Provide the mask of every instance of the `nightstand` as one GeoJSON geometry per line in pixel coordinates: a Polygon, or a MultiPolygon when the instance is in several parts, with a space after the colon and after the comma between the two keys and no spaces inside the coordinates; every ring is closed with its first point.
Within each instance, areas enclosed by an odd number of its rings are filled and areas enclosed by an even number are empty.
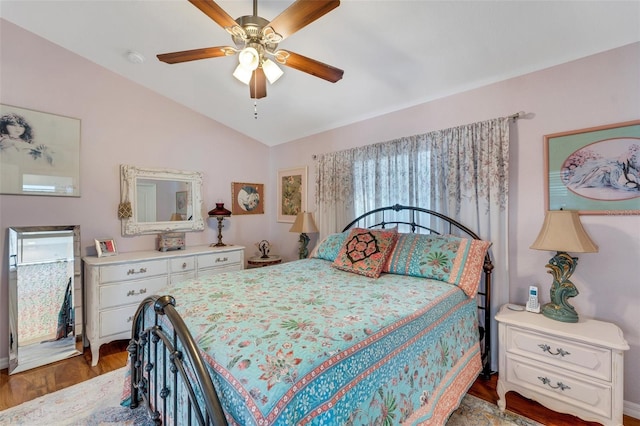
{"type": "Polygon", "coordinates": [[[282,262],[281,256],[271,255],[266,258],[259,256],[252,257],[248,259],[248,268],[256,268],[269,266],[279,264],[282,262]]]}
{"type": "Polygon", "coordinates": [[[623,351],[630,349],[620,329],[615,324],[589,319],[582,319],[577,323],[568,323],[556,321],[539,314],[522,311],[512,311],[505,304],[496,316],[499,326],[499,355],[498,406],[503,411],[506,407],[505,393],[512,390],[555,411],[574,415],[588,421],[596,421],[606,425],[622,426],[623,422],[623,351]]]}

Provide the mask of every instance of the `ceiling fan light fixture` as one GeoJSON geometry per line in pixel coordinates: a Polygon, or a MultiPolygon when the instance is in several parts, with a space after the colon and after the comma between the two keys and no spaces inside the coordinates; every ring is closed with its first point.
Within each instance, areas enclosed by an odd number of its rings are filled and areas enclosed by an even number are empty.
{"type": "Polygon", "coordinates": [[[252,47],[245,47],[239,54],[239,61],[240,65],[247,69],[251,71],[255,70],[259,66],[260,58],[258,51],[252,47]]]}
{"type": "Polygon", "coordinates": [[[262,64],[263,71],[270,84],[275,83],[284,73],[274,62],[269,59],[265,59],[262,64]]]}
{"type": "Polygon", "coordinates": [[[241,64],[239,64],[233,73],[233,76],[240,81],[245,84],[248,85],[251,79],[253,72],[254,71],[250,69],[245,67],[241,64]]]}

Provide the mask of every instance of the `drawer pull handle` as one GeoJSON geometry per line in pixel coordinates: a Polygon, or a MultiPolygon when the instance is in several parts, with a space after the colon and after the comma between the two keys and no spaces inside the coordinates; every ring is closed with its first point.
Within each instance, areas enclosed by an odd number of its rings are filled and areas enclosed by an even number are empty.
{"type": "Polygon", "coordinates": [[[131,317],[128,317],[127,322],[132,322],[133,318],[133,316],[129,316],[131,317]]]}
{"type": "Polygon", "coordinates": [[[127,275],[131,275],[145,273],[147,272],[147,269],[145,268],[140,268],[139,271],[136,271],[133,269],[128,270],[127,275]]]}
{"type": "Polygon", "coordinates": [[[187,268],[187,264],[185,261],[182,265],[182,268],[185,269],[187,268]]]}
{"type": "Polygon", "coordinates": [[[144,294],[147,292],[147,289],[146,288],[140,289],[139,293],[134,290],[132,290],[128,291],[127,296],[132,296],[144,294]]]}
{"type": "Polygon", "coordinates": [[[555,389],[559,389],[562,391],[569,389],[572,389],[567,385],[566,385],[561,382],[557,382],[557,383],[556,387],[551,384],[551,380],[546,377],[540,377],[539,375],[538,379],[544,384],[542,385],[548,385],[550,388],[555,389]]]}
{"type": "Polygon", "coordinates": [[[570,355],[570,352],[566,351],[561,348],[556,349],[556,353],[551,352],[551,348],[549,345],[545,344],[539,344],[538,346],[544,351],[542,352],[546,352],[554,356],[561,355],[559,356],[564,357],[566,355],[570,355]]]}
{"type": "Polygon", "coordinates": [[[227,262],[228,260],[228,258],[227,257],[221,258],[217,257],[219,258],[216,258],[216,263],[223,262],[227,262]]]}

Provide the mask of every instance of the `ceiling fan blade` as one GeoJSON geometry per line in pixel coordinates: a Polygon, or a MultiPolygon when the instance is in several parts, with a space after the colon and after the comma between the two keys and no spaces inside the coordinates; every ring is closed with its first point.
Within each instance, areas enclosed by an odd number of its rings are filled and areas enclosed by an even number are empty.
{"type": "Polygon", "coordinates": [[[232,27],[238,25],[237,22],[212,0],[189,0],[190,2],[208,16],[219,25],[223,28],[232,27]]]}
{"type": "Polygon", "coordinates": [[[323,79],[330,82],[334,83],[343,78],[344,71],[335,67],[331,66],[310,58],[288,51],[279,50],[275,56],[277,62],[287,66],[323,79]]]}
{"type": "Polygon", "coordinates": [[[298,0],[287,8],[269,23],[269,26],[273,28],[283,39],[289,36],[323,16],[340,5],[340,0],[298,0]]]}
{"type": "Polygon", "coordinates": [[[183,51],[162,54],[158,54],[157,57],[160,61],[170,64],[185,62],[196,60],[219,57],[224,56],[228,56],[231,51],[235,52],[235,49],[225,46],[219,46],[215,47],[203,48],[198,49],[183,51]]]}
{"type": "Polygon", "coordinates": [[[253,99],[258,99],[266,97],[266,80],[265,75],[263,69],[260,67],[253,71],[252,77],[249,84],[250,88],[250,97],[253,99]]]}

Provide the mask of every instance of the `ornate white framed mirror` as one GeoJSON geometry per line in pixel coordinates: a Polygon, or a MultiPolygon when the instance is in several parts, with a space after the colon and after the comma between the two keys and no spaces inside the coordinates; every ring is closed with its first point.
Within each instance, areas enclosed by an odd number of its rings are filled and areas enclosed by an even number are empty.
{"type": "Polygon", "coordinates": [[[203,231],[205,227],[203,211],[202,182],[203,178],[202,173],[170,169],[145,168],[128,165],[121,165],[121,202],[131,202],[131,217],[122,218],[122,235],[127,236],[169,232],[203,231]]]}

